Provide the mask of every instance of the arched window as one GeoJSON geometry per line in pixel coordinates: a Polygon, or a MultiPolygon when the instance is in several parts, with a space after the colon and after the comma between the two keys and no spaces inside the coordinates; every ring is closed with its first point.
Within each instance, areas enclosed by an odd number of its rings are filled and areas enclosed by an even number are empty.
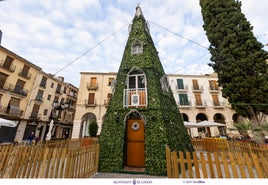
{"type": "Polygon", "coordinates": [[[131,49],[131,53],[132,55],[137,54],[143,53],[143,47],[141,42],[137,40],[135,40],[132,44],[131,49]]]}
{"type": "Polygon", "coordinates": [[[124,107],[142,107],[147,106],[147,83],[146,76],[144,72],[144,71],[139,68],[135,67],[133,67],[129,72],[127,75],[126,84],[127,88],[124,91],[124,107]]]}

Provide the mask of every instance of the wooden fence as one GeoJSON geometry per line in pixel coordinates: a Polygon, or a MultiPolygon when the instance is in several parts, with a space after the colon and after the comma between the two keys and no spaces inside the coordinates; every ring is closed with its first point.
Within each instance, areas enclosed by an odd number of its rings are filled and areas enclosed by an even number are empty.
{"type": "Polygon", "coordinates": [[[193,139],[191,140],[195,150],[198,151],[216,152],[220,152],[243,153],[247,153],[252,158],[251,154],[253,153],[258,155],[259,157],[261,153],[268,161],[268,146],[263,144],[259,144],[250,142],[246,142],[229,140],[218,138],[203,138],[199,139],[193,139]]]}
{"type": "Polygon", "coordinates": [[[268,150],[267,146],[250,143],[230,141],[210,138],[211,139],[194,139],[192,143],[196,151],[192,153],[186,152],[187,153],[179,152],[171,152],[167,145],[166,150],[167,172],[168,178],[268,178],[268,150]]]}
{"type": "Polygon", "coordinates": [[[90,177],[98,171],[99,151],[99,144],[95,143],[89,143],[89,138],[88,140],[72,142],[71,140],[65,144],[66,148],[62,143],[60,143],[64,141],[51,141],[51,143],[46,143],[46,145],[40,144],[29,146],[18,145],[16,146],[10,145],[6,145],[0,146],[0,178],[81,178],[90,177]],[[54,147],[56,146],[62,146],[60,147],[54,147]]]}

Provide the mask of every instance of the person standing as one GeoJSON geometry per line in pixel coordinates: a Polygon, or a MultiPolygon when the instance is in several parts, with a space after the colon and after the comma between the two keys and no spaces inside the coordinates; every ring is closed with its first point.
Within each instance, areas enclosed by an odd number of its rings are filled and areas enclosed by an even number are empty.
{"type": "Polygon", "coordinates": [[[31,133],[28,138],[28,141],[31,146],[32,144],[33,139],[35,139],[35,137],[34,132],[31,132],[31,133]]]}

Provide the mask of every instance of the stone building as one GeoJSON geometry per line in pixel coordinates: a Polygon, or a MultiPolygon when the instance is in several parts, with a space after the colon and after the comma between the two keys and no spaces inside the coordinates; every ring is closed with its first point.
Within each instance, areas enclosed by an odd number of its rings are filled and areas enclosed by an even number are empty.
{"type": "Polygon", "coordinates": [[[0,126],[0,142],[11,142],[16,141],[21,142],[27,139],[31,132],[33,132],[42,140],[44,140],[49,130],[49,124],[52,119],[56,121],[53,127],[53,135],[52,139],[70,138],[72,132],[72,128],[77,97],[78,92],[78,88],[71,84],[64,82],[64,77],[56,77],[50,74],[46,73],[39,67],[0,45],[0,117],[9,120],[16,122],[16,126],[12,127],[0,126]],[[64,107],[61,105],[65,103],[64,107]]]}
{"type": "MultiPolygon", "coordinates": [[[[226,126],[222,127],[192,128],[188,128],[188,132],[191,137],[199,137],[203,133],[205,133],[209,136],[216,136],[229,134],[230,132],[227,128],[233,128],[233,124],[239,117],[231,107],[227,99],[222,97],[221,87],[217,87],[217,81],[218,79],[216,73],[211,73],[213,74],[198,75],[167,74],[168,81],[176,102],[184,121],[195,123],[206,120],[225,124],[226,126]]],[[[89,123],[95,119],[98,123],[99,126],[98,135],[101,131],[102,124],[108,105],[109,101],[113,93],[112,83],[116,78],[117,73],[113,72],[102,73],[96,72],[80,72],[80,84],[75,117],[74,122],[74,127],[76,127],[73,132],[73,137],[76,138],[89,136],[88,131],[89,123]]]]}
{"type": "Polygon", "coordinates": [[[188,128],[188,132],[191,137],[199,137],[203,135],[208,136],[225,136],[231,132],[227,128],[233,128],[233,123],[238,120],[238,116],[232,108],[227,99],[222,97],[221,87],[218,86],[217,83],[218,78],[216,72],[211,74],[203,75],[191,75],[169,74],[168,77],[170,86],[173,92],[174,97],[181,113],[184,121],[192,123],[192,128],[188,128]],[[224,124],[224,126],[203,127],[199,127],[198,123],[206,120],[212,123],[213,122],[224,124]]]}
{"type": "Polygon", "coordinates": [[[89,136],[88,128],[90,123],[94,120],[96,120],[99,126],[98,134],[100,133],[103,120],[103,118],[107,110],[112,93],[112,86],[115,79],[117,73],[111,73],[113,72],[108,73],[88,72],[81,72],[79,92],[78,94],[77,105],[75,114],[72,138],[78,138],[85,137],[89,136]]]}

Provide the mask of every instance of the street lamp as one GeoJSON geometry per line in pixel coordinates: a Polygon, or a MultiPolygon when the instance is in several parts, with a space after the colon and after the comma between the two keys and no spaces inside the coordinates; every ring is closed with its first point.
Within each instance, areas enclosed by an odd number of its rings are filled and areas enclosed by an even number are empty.
{"type": "Polygon", "coordinates": [[[46,141],[51,140],[52,136],[53,136],[52,134],[54,126],[54,122],[57,122],[59,119],[61,115],[61,112],[64,110],[68,109],[70,105],[70,103],[68,102],[62,103],[61,101],[60,103],[56,100],[55,100],[52,105],[52,110],[50,116],[50,121],[51,119],[49,126],[49,130],[46,136],[46,141]]]}

